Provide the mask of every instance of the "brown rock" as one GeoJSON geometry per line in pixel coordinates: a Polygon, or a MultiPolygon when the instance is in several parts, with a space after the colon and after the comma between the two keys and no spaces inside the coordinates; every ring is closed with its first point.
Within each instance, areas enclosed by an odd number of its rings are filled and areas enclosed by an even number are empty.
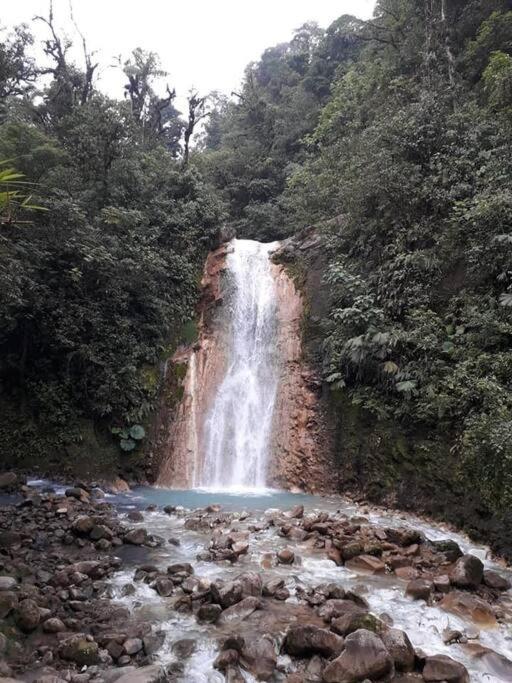
{"type": "Polygon", "coordinates": [[[434,578],[434,584],[435,590],[441,593],[445,593],[445,594],[449,592],[451,587],[450,579],[448,575],[442,575],[434,578]]]}
{"type": "Polygon", "coordinates": [[[18,603],[18,598],[16,594],[10,591],[0,591],[0,619],[4,619],[17,607],[18,603]]]}
{"type": "Polygon", "coordinates": [[[494,590],[501,591],[506,591],[510,589],[511,585],[510,581],[496,572],[492,570],[485,570],[483,574],[483,581],[485,585],[494,590]]]}
{"type": "Polygon", "coordinates": [[[413,598],[415,600],[423,600],[428,601],[432,594],[434,586],[432,581],[425,579],[416,579],[408,583],[406,590],[406,595],[413,598]]]}
{"type": "Polygon", "coordinates": [[[385,563],[381,560],[371,555],[360,555],[349,560],[345,564],[346,568],[354,571],[372,574],[381,574],[385,573],[386,567],[385,563]]]}
{"type": "Polygon", "coordinates": [[[468,554],[458,559],[453,568],[450,574],[450,579],[452,584],[460,588],[475,589],[482,583],[484,567],[480,559],[472,555],[468,554]]]}
{"type": "Polygon", "coordinates": [[[98,644],[83,634],[76,634],[63,641],[59,649],[59,653],[62,659],[74,662],[80,666],[87,666],[95,664],[99,661],[99,651],[98,644]]]}
{"type": "Polygon", "coordinates": [[[469,675],[466,669],[463,665],[444,655],[434,655],[426,658],[425,665],[423,669],[423,677],[426,682],[469,683],[469,675]]]}
{"type": "Polygon", "coordinates": [[[458,591],[453,591],[448,594],[438,603],[441,608],[469,620],[482,626],[493,627],[497,625],[496,617],[490,605],[482,599],[469,593],[458,591]]]}
{"type": "Polygon", "coordinates": [[[286,548],[277,552],[277,558],[278,562],[282,564],[289,565],[293,564],[295,557],[294,553],[290,548],[286,548]]]}
{"type": "Polygon", "coordinates": [[[266,635],[262,637],[254,639],[246,640],[242,650],[240,660],[243,668],[247,670],[259,681],[268,681],[272,679],[277,665],[277,656],[274,642],[270,636],[266,635]]]}
{"type": "Polygon", "coordinates": [[[356,681],[362,681],[367,678],[373,680],[384,677],[392,671],[393,662],[381,639],[372,632],[361,629],[349,635],[345,641],[345,647],[341,655],[328,664],[323,673],[323,683],[352,683],[356,681]]]}
{"type": "Polygon", "coordinates": [[[216,623],[222,612],[221,606],[217,604],[204,604],[198,609],[197,616],[198,620],[203,622],[212,623],[216,623]]]}
{"type": "Polygon", "coordinates": [[[300,657],[308,657],[314,654],[319,654],[327,658],[333,657],[340,654],[344,645],[344,639],[326,629],[311,625],[295,625],[289,627],[283,645],[284,651],[291,656],[300,657]]]}
{"type": "Polygon", "coordinates": [[[243,596],[243,591],[241,581],[231,581],[224,583],[218,581],[211,584],[211,592],[213,601],[221,605],[225,609],[241,601],[243,596]]]}
{"type": "Polygon", "coordinates": [[[135,545],[142,545],[147,542],[148,538],[148,533],[146,529],[140,527],[140,528],[129,530],[125,535],[123,539],[124,543],[135,545]]]}
{"type": "Polygon", "coordinates": [[[36,602],[30,599],[25,599],[19,603],[15,611],[15,619],[16,623],[21,630],[25,632],[29,632],[35,630],[40,623],[41,615],[39,608],[36,602]]]}
{"type": "Polygon", "coordinates": [[[53,617],[48,619],[43,623],[42,628],[44,632],[49,633],[57,633],[62,632],[66,630],[66,627],[60,618],[53,617]]]}
{"type": "Polygon", "coordinates": [[[222,625],[235,621],[241,621],[247,618],[254,612],[262,607],[262,603],[260,599],[253,596],[249,596],[225,609],[220,616],[219,621],[222,625]]]}
{"type": "Polygon", "coordinates": [[[415,660],[415,652],[408,636],[405,632],[397,629],[389,629],[382,632],[380,636],[395,665],[395,669],[401,671],[413,671],[415,660]]]}
{"type": "Polygon", "coordinates": [[[85,515],[83,515],[76,518],[72,524],[71,527],[72,532],[80,536],[86,536],[90,533],[94,526],[94,522],[92,518],[85,515]]]}

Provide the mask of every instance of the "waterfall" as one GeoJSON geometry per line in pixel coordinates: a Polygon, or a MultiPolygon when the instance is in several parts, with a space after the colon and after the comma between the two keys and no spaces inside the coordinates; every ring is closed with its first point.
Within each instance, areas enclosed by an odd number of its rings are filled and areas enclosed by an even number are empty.
{"type": "Polygon", "coordinates": [[[195,475],[194,485],[199,486],[230,488],[243,487],[265,487],[273,415],[278,381],[277,351],[276,347],[278,328],[275,283],[268,254],[277,247],[277,243],[265,244],[248,240],[233,240],[233,249],[227,258],[226,292],[223,322],[227,333],[226,346],[227,366],[203,426],[203,468],[195,475]]]}

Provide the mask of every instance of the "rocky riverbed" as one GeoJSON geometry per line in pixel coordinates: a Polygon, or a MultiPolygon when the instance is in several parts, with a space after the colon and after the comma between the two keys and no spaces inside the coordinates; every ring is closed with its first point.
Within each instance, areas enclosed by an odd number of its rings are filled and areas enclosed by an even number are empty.
{"type": "Polygon", "coordinates": [[[7,678],[45,683],[73,682],[146,683],[153,681],[216,682],[267,681],[345,683],[353,681],[451,681],[512,681],[512,601],[507,569],[485,559],[485,551],[469,548],[464,538],[403,519],[341,501],[315,499],[315,507],[298,505],[291,509],[235,510],[211,504],[192,510],[174,505],[157,506],[133,497],[133,505],[112,506],[101,490],[83,483],[67,489],[23,487],[14,475],[1,475],[0,487],[15,495],[0,507],[0,676],[7,678]]]}

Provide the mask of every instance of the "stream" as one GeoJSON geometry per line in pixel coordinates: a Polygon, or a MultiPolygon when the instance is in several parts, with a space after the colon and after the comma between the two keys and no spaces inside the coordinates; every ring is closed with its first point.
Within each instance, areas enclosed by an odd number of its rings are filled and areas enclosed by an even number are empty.
{"type": "MultiPolygon", "coordinates": [[[[320,511],[328,512],[331,517],[365,517],[370,523],[390,527],[408,527],[422,531],[429,540],[452,539],[466,552],[478,556],[487,568],[498,569],[502,575],[511,577],[510,570],[492,560],[487,547],[474,544],[464,535],[412,516],[361,506],[338,497],[320,497],[268,490],[240,491],[189,490],[185,491],[140,487],[129,493],[107,496],[123,517],[133,510],[143,511],[144,521],[127,523],[132,527],[143,526],[151,533],[174,541],[156,549],[124,548],[123,567],[111,581],[112,599],[129,608],[135,619],[148,620],[166,633],[165,641],[158,654],[158,660],[167,665],[182,657],[182,646],[175,645],[184,639],[195,641],[180,680],[185,682],[210,683],[225,680],[223,675],[211,668],[219,649],[217,641],[222,634],[222,627],[199,624],[191,614],[182,614],[169,608],[169,598],[162,598],[146,583],[133,581],[134,569],[143,562],[163,568],[175,562],[191,562],[196,577],[232,579],[242,572],[253,570],[284,579],[291,596],[282,604],[284,610],[298,606],[297,589],[332,582],[357,591],[368,600],[372,612],[407,632],[414,646],[429,654],[447,654],[467,667],[472,681],[512,681],[512,594],[509,590],[500,597],[501,623],[495,628],[483,628],[439,608],[405,596],[406,582],[393,575],[367,576],[338,566],[306,542],[294,544],[294,551],[301,557],[299,566],[272,565],[269,560],[279,549],[290,545],[289,540],[280,536],[275,526],[254,531],[254,526],[268,519],[278,510],[287,510],[297,505],[304,505],[305,515],[320,511]],[[220,505],[222,512],[234,513],[231,529],[242,531],[251,529],[249,551],[234,564],[197,559],[208,544],[212,533],[185,528],[185,521],[196,510],[213,504],[220,505]],[[447,627],[479,637],[470,645],[444,645],[442,634],[447,627]],[[175,506],[174,513],[163,512],[162,507],[175,506]]],[[[287,665],[288,655],[279,655],[278,662],[284,672],[287,665]]],[[[283,682],[287,676],[277,673],[274,680],[283,682]]],[[[256,680],[244,672],[246,682],[256,680]]],[[[38,487],[47,482],[31,482],[38,487]]],[[[240,625],[240,632],[251,627],[240,625]]]]}

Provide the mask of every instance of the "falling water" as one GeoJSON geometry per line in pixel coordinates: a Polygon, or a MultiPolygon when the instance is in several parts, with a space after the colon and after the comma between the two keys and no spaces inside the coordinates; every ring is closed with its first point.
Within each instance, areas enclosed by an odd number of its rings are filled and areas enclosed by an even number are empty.
{"type": "Polygon", "coordinates": [[[198,486],[226,488],[247,487],[265,487],[271,428],[277,385],[276,337],[277,333],[277,308],[269,252],[276,248],[276,243],[267,244],[246,240],[233,240],[234,249],[227,257],[228,281],[226,313],[228,330],[227,351],[228,365],[204,425],[204,467],[194,483],[198,486]]]}

